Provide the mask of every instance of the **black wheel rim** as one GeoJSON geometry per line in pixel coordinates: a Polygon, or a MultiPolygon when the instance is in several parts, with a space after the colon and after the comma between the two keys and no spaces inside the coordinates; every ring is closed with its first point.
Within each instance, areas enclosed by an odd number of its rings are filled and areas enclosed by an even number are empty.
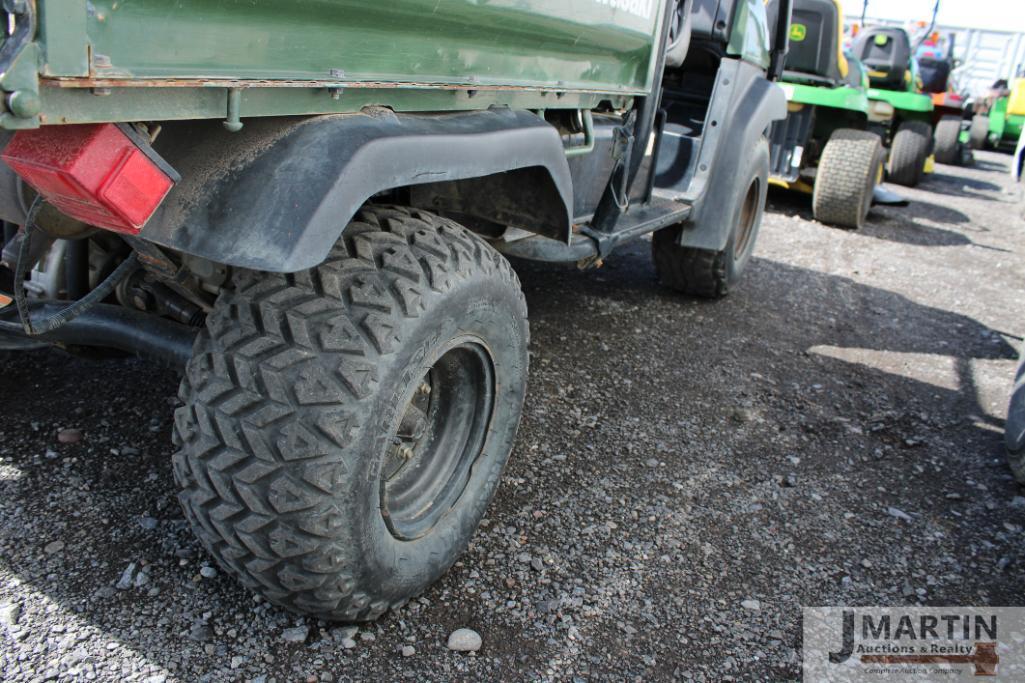
{"type": "Polygon", "coordinates": [[[384,458],[381,470],[381,513],[392,535],[401,540],[414,540],[427,535],[458,502],[465,490],[484,448],[494,406],[495,394],[494,368],[491,354],[481,340],[466,338],[453,341],[423,377],[405,406],[401,419],[384,458]]]}
{"type": "Polygon", "coordinates": [[[757,217],[760,194],[760,179],[755,178],[750,185],[744,197],[741,208],[734,247],[734,257],[738,258],[744,254],[749,245],[757,217]]]}

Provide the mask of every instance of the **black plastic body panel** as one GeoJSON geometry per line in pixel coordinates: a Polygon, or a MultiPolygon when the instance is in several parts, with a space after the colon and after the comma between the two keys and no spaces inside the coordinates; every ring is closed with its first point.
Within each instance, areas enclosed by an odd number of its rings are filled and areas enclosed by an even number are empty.
{"type": "Polygon", "coordinates": [[[691,22],[691,34],[693,39],[709,41],[723,45],[728,43],[734,17],[736,0],[694,0],[692,7],[691,22]]]}
{"type": "Polygon", "coordinates": [[[528,229],[568,242],[573,201],[572,182],[561,139],[555,129],[532,113],[505,109],[433,115],[398,115],[384,108],[356,114],[248,121],[240,134],[227,133],[217,121],[168,124],[154,146],[184,177],[139,235],[158,244],[227,265],[277,272],[295,272],[321,263],[355,212],[376,193],[397,188],[495,176],[501,191],[514,193],[505,204],[531,206],[539,192],[555,200],[556,212],[532,217],[528,229]],[[527,169],[515,183],[504,182],[503,173],[527,169]]]}
{"type": "Polygon", "coordinates": [[[591,153],[570,157],[568,161],[574,188],[574,222],[580,222],[589,218],[595,211],[615,166],[614,151],[614,143],[615,129],[623,123],[620,116],[610,116],[594,115],[594,149],[591,153]]]}
{"type": "Polygon", "coordinates": [[[769,139],[770,147],[770,176],[789,182],[795,181],[799,177],[801,169],[809,161],[808,146],[814,123],[815,107],[807,105],[798,110],[789,112],[785,119],[774,122],[770,129],[769,139]],[[796,158],[799,148],[801,156],[796,158]]]}
{"type": "MultiPolygon", "coordinates": [[[[767,79],[760,68],[739,60],[722,59],[700,136],[686,142],[696,147],[686,171],[677,170],[671,176],[661,172],[655,182],[658,195],[694,204],[694,210],[680,235],[681,245],[716,251],[724,249],[732,227],[729,223],[733,175],[762,136],[767,135],[772,122],[786,117],[786,97],[782,89],[767,79]]],[[[665,148],[659,152],[660,166],[666,167],[670,151],[665,148]]],[[[670,145],[668,134],[663,141],[664,146],[670,145]]]]}

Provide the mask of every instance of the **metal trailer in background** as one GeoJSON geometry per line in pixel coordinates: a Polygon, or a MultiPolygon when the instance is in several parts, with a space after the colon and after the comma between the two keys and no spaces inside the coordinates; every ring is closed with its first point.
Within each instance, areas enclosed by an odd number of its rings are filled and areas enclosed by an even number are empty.
{"type": "MultiPolygon", "coordinates": [[[[954,35],[954,55],[960,65],[952,74],[956,91],[974,96],[987,92],[996,80],[1003,79],[1009,80],[1025,70],[1025,32],[1001,31],[937,24],[934,31],[944,35],[954,35]]],[[[848,27],[854,24],[873,26],[881,25],[905,26],[907,22],[866,16],[863,23],[860,16],[848,15],[845,20],[848,27]]]]}

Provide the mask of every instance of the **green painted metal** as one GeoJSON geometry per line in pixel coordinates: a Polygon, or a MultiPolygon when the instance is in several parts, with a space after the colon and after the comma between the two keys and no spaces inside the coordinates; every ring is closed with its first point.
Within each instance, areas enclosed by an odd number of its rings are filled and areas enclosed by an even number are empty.
{"type": "Polygon", "coordinates": [[[770,61],[770,45],[768,20],[764,0],[742,0],[737,7],[726,53],[763,68],[768,68],[770,61]]]}
{"type": "Polygon", "coordinates": [[[582,121],[585,140],[583,145],[566,148],[566,157],[579,156],[589,154],[594,151],[595,145],[595,136],[592,110],[589,109],[582,112],[582,121]]]}
{"type": "Polygon", "coordinates": [[[990,109],[988,114],[989,128],[989,136],[993,144],[998,144],[1003,139],[1006,126],[1006,114],[1009,98],[1005,96],[996,99],[990,109]]]}
{"type": "MultiPolygon", "coordinates": [[[[468,110],[500,105],[526,109],[593,108],[606,99],[623,108],[633,97],[650,92],[655,76],[655,52],[666,0],[576,0],[556,3],[543,0],[290,0],[175,0],[36,0],[39,27],[35,39],[0,83],[6,93],[27,88],[38,97],[40,116],[18,118],[9,110],[0,115],[0,128],[24,128],[42,124],[227,117],[230,104],[239,117],[350,112],[369,105],[385,105],[400,111],[468,110]]],[[[762,0],[744,0],[754,6],[742,22],[767,38],[762,0]]],[[[18,102],[35,104],[30,96],[18,102]]]]}
{"type": "Polygon", "coordinates": [[[11,100],[24,94],[33,95],[40,100],[37,109],[42,110],[41,94],[39,90],[38,67],[40,58],[38,45],[30,42],[17,56],[10,67],[3,75],[3,89],[7,94],[7,109],[0,114],[0,127],[7,129],[18,129],[35,128],[40,125],[40,117],[38,113],[26,117],[22,111],[20,116],[11,111],[18,108],[11,106],[11,100]]]}
{"type": "Polygon", "coordinates": [[[1025,126],[1025,116],[1021,115],[1008,115],[1006,119],[1005,132],[1004,134],[1006,139],[1012,142],[1016,141],[1021,137],[1023,129],[1025,126]]]}
{"type": "Polygon", "coordinates": [[[37,2],[39,14],[39,44],[46,47],[44,61],[40,69],[43,74],[84,77],[89,75],[89,58],[90,50],[87,33],[87,16],[81,0],[41,0],[37,2]]]}
{"type": "MultiPolygon", "coordinates": [[[[347,88],[335,100],[325,88],[242,88],[238,112],[242,120],[254,116],[282,116],[355,112],[367,107],[384,103],[398,112],[480,110],[494,105],[520,109],[544,109],[549,108],[592,109],[609,97],[597,94],[568,94],[560,98],[554,94],[510,91],[481,91],[472,97],[463,90],[425,89],[347,88]]],[[[115,88],[106,96],[97,96],[89,89],[44,86],[42,92],[45,109],[39,120],[43,125],[116,121],[177,120],[227,118],[229,88],[115,88]]],[[[612,98],[614,106],[625,106],[626,98],[612,98]]]]}
{"type": "MultiPolygon", "coordinates": [[[[533,87],[555,85],[569,89],[639,94],[649,90],[648,68],[661,15],[656,2],[505,0],[289,0],[249,0],[243,4],[233,0],[79,0],[78,11],[87,18],[86,34],[94,53],[109,58],[109,67],[93,69],[96,73],[125,78],[339,80],[350,82],[418,83],[533,87]]],[[[66,75],[50,70],[48,76],[66,75]]]]}
{"type": "Polygon", "coordinates": [[[913,118],[919,118],[914,114],[927,114],[933,111],[933,103],[930,96],[916,92],[887,90],[876,88],[868,88],[867,95],[869,100],[877,100],[886,102],[903,113],[911,113],[913,118]]]}
{"type": "Polygon", "coordinates": [[[1025,121],[1025,116],[1008,114],[1009,98],[1005,96],[996,99],[988,112],[989,128],[989,138],[992,144],[997,145],[1015,144],[1021,135],[1025,121]]]}
{"type": "Polygon", "coordinates": [[[848,86],[832,87],[816,86],[784,81],[780,84],[787,96],[788,101],[797,103],[848,110],[862,113],[867,115],[869,104],[865,91],[848,86]]]}

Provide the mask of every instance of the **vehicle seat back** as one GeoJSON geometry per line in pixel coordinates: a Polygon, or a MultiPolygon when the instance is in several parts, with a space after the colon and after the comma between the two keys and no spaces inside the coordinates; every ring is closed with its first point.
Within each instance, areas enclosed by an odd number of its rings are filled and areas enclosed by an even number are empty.
{"type": "Polygon", "coordinates": [[[902,28],[883,28],[866,29],[855,41],[853,49],[854,55],[862,61],[867,69],[872,86],[887,89],[895,89],[902,88],[910,73],[911,45],[908,35],[902,28]]]}
{"type": "Polygon", "coordinates": [[[946,60],[929,57],[920,57],[918,61],[919,68],[919,72],[922,82],[922,91],[928,93],[945,93],[947,90],[951,72],[951,64],[946,60]]]}
{"type": "Polygon", "coordinates": [[[784,71],[797,76],[810,75],[838,85],[846,79],[849,68],[842,52],[842,12],[836,0],[794,0],[792,14],[789,50],[786,57],[784,71]]]}

